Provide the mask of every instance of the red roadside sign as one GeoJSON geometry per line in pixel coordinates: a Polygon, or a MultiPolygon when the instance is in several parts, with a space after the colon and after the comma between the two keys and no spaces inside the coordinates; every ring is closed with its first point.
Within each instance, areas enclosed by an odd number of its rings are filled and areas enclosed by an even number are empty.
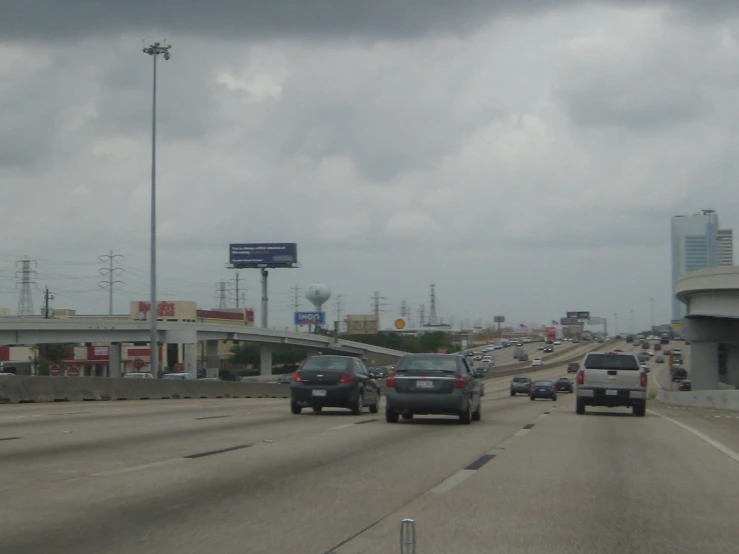
{"type": "Polygon", "coordinates": [[[61,372],[61,368],[57,365],[54,365],[50,366],[49,371],[50,376],[60,376],[61,372]]]}
{"type": "Polygon", "coordinates": [[[142,368],[144,365],[143,359],[137,358],[133,361],[133,366],[138,370],[142,368]]]}
{"type": "Polygon", "coordinates": [[[81,374],[80,373],[79,369],[75,366],[70,366],[67,371],[67,376],[76,377],[77,377],[81,374]]]}
{"type": "Polygon", "coordinates": [[[174,368],[175,372],[180,373],[184,373],[184,364],[182,363],[178,363],[174,365],[174,368]]]}

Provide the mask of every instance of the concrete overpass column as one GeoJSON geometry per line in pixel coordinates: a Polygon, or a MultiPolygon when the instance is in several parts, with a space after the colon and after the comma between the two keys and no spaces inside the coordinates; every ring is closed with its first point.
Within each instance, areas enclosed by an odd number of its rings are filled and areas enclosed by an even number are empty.
{"type": "Polygon", "coordinates": [[[272,354],[273,350],[272,346],[267,344],[263,344],[260,348],[260,375],[272,375],[272,354]]]}
{"type": "Polygon", "coordinates": [[[122,355],[122,348],[120,343],[113,343],[109,345],[109,367],[108,376],[118,378],[122,377],[122,365],[121,361],[122,355]]]}
{"type": "Polygon", "coordinates": [[[184,372],[191,374],[195,379],[197,376],[197,343],[183,343],[184,372]]]}
{"type": "Polygon", "coordinates": [[[219,340],[207,340],[205,347],[205,359],[204,368],[205,368],[207,377],[218,377],[220,365],[219,362],[218,352],[219,340]]]}
{"type": "Polygon", "coordinates": [[[719,388],[718,369],[718,343],[711,341],[691,342],[690,367],[688,368],[693,390],[716,390],[719,388]]]}
{"type": "Polygon", "coordinates": [[[739,345],[726,345],[726,351],[727,355],[726,364],[726,382],[731,385],[739,387],[739,345]]]}

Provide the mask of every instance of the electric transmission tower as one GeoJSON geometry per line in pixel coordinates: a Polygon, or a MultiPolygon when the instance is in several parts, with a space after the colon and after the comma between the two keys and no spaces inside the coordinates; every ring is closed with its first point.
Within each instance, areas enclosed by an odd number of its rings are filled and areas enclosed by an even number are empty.
{"type": "Polygon", "coordinates": [[[237,309],[241,307],[245,304],[245,291],[240,285],[245,282],[245,279],[241,278],[238,270],[236,270],[234,279],[230,279],[229,283],[233,283],[233,288],[229,288],[229,298],[233,298],[235,302],[235,306],[237,309]]]}
{"type": "Polygon", "coordinates": [[[117,259],[122,259],[123,256],[110,251],[110,253],[105,255],[99,256],[99,260],[107,266],[99,269],[98,272],[106,278],[99,283],[100,288],[108,288],[108,311],[110,316],[112,316],[114,311],[114,289],[115,285],[123,284],[121,280],[116,280],[116,272],[124,271],[120,267],[116,267],[115,263],[117,259]]]}
{"type": "Polygon", "coordinates": [[[436,299],[435,284],[430,284],[430,301],[429,320],[429,324],[434,325],[438,324],[438,318],[436,306],[436,299]]]}
{"type": "Polygon", "coordinates": [[[376,291],[371,298],[372,308],[375,318],[377,324],[377,328],[380,329],[380,313],[384,311],[385,304],[384,301],[386,298],[380,296],[380,292],[376,291]]]}
{"type": "Polygon", "coordinates": [[[216,296],[218,300],[218,305],[219,309],[227,309],[227,281],[221,281],[216,284],[216,296]]]}
{"type": "Polygon", "coordinates": [[[16,277],[20,286],[20,292],[17,311],[17,316],[30,316],[34,315],[33,302],[31,290],[37,284],[34,280],[37,275],[36,271],[32,268],[36,266],[36,261],[27,258],[15,263],[20,269],[16,271],[16,277]]]}

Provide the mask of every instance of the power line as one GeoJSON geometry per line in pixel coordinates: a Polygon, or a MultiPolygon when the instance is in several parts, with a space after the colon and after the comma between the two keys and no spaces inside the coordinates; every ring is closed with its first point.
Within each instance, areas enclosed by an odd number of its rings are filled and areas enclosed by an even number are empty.
{"type": "Polygon", "coordinates": [[[118,284],[123,284],[123,281],[117,280],[115,278],[115,271],[123,271],[122,268],[115,266],[115,260],[124,258],[122,255],[116,254],[111,250],[109,254],[99,256],[100,262],[107,264],[107,266],[99,269],[98,272],[102,275],[107,277],[106,280],[100,282],[98,286],[108,289],[109,303],[109,315],[113,316],[113,308],[114,304],[113,300],[114,296],[114,286],[118,284]]]}
{"type": "Polygon", "coordinates": [[[16,277],[19,281],[21,287],[18,304],[17,312],[18,316],[30,316],[34,315],[33,302],[31,289],[36,283],[33,279],[37,276],[37,272],[31,268],[36,266],[36,261],[27,258],[16,262],[16,265],[21,268],[16,272],[16,277]]]}

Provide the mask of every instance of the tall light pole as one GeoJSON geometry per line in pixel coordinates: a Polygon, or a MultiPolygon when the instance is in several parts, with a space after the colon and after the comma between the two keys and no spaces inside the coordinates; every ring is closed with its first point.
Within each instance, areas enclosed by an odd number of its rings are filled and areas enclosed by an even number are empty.
{"type": "Polygon", "coordinates": [[[157,59],[161,53],[165,61],[170,59],[170,51],[171,45],[166,45],[156,42],[148,47],[143,48],[144,53],[153,57],[152,114],[151,171],[151,215],[150,248],[151,252],[150,271],[150,307],[149,311],[150,323],[150,366],[152,376],[157,378],[159,366],[158,353],[157,312],[156,279],[156,135],[157,83],[157,59]]]}
{"type": "Polygon", "coordinates": [[[650,297],[650,329],[653,334],[654,332],[654,318],[653,305],[654,299],[650,297]]]}

